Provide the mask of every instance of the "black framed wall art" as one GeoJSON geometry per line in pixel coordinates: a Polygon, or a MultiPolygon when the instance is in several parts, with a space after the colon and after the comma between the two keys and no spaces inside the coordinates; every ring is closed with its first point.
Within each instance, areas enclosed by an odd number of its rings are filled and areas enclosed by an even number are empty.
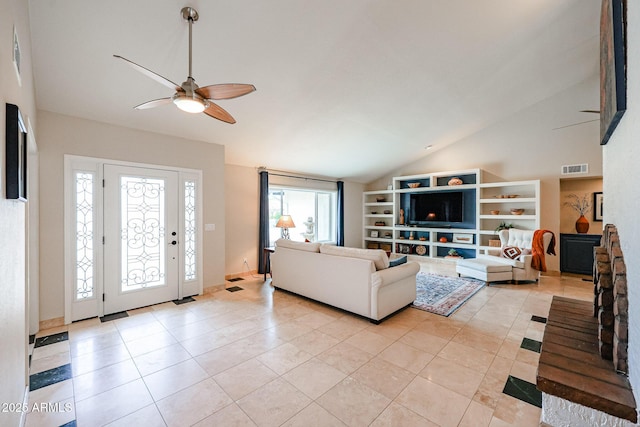
{"type": "Polygon", "coordinates": [[[5,168],[6,198],[27,201],[27,133],[25,124],[19,110],[17,105],[6,103],[6,139],[5,168]]]}
{"type": "Polygon", "coordinates": [[[600,32],[600,145],[606,145],[627,108],[626,91],[626,0],[602,0],[600,32]]]}

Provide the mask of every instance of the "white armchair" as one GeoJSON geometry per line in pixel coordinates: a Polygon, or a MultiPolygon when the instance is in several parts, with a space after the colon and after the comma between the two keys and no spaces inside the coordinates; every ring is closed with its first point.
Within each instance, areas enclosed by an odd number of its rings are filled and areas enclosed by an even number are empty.
{"type": "MultiPolygon", "coordinates": [[[[501,242],[501,249],[489,250],[487,254],[478,255],[480,257],[507,264],[512,266],[512,277],[516,284],[520,281],[537,281],[539,277],[539,271],[532,266],[532,248],[534,231],[512,228],[499,231],[499,235],[501,242]],[[504,251],[507,247],[520,249],[521,253],[513,259],[502,256],[504,251]]],[[[552,232],[545,232],[543,235],[543,250],[542,257],[549,246],[553,236],[552,232]]]]}

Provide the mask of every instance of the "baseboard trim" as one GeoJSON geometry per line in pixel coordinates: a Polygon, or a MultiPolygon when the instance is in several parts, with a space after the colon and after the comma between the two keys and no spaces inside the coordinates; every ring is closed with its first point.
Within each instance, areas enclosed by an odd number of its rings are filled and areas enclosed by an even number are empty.
{"type": "Polygon", "coordinates": [[[233,278],[250,276],[257,275],[257,270],[254,269],[252,270],[240,273],[225,275],[225,280],[233,279],[233,278]]]}

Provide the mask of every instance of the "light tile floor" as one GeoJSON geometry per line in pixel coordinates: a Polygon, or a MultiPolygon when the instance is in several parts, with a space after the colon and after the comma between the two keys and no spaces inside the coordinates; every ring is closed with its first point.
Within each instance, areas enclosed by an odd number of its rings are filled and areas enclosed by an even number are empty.
{"type": "MultiPolygon", "coordinates": [[[[409,308],[376,326],[361,318],[281,291],[276,291],[259,277],[233,283],[245,289],[234,293],[221,290],[182,305],[167,303],[128,312],[129,317],[103,323],[93,319],[38,333],[39,337],[67,331],[68,340],[33,349],[31,374],[70,363],[69,379],[30,392],[30,404],[47,403],[49,409],[29,413],[26,426],[76,425],[81,426],[231,426],[362,426],[539,426],[540,409],[502,392],[509,375],[534,383],[539,353],[520,347],[524,337],[540,341],[545,325],[531,320],[532,315],[546,317],[553,294],[588,300],[592,299],[592,284],[577,277],[543,276],[539,284],[516,285],[493,285],[482,289],[449,318],[409,308]]],[[[455,276],[452,264],[423,263],[423,271],[455,276]]]]}

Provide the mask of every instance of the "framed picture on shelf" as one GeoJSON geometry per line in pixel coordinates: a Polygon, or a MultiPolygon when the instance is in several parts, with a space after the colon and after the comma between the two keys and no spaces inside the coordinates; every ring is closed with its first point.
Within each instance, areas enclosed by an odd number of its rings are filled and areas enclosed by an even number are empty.
{"type": "Polygon", "coordinates": [[[379,232],[376,230],[372,230],[370,233],[370,237],[373,238],[378,238],[379,236],[379,232]]]}
{"type": "Polygon", "coordinates": [[[452,243],[461,243],[472,244],[473,242],[473,234],[463,233],[453,233],[452,243]]]}
{"type": "Polygon", "coordinates": [[[601,192],[595,192],[594,194],[593,205],[593,211],[594,215],[593,220],[596,221],[603,221],[603,193],[601,192]]]}

